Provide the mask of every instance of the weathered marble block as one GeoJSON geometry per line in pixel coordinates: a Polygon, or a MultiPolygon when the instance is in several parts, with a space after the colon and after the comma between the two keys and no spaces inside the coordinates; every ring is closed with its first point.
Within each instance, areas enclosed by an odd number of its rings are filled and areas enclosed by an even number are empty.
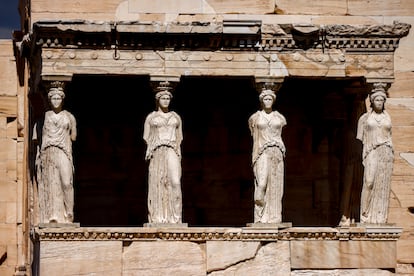
{"type": "Polygon", "coordinates": [[[303,269],[319,269],[350,268],[395,268],[396,264],[396,243],[391,241],[358,240],[346,241],[333,240],[317,241],[296,240],[291,242],[291,260],[292,268],[303,269]]]}
{"type": "Polygon", "coordinates": [[[39,275],[58,275],[62,276],[89,275],[121,275],[122,269],[122,241],[40,241],[39,271],[39,275]]]}
{"type": "Polygon", "coordinates": [[[207,273],[214,276],[221,275],[290,275],[290,265],[289,242],[285,241],[265,243],[259,242],[249,242],[229,241],[225,242],[219,241],[207,241],[206,249],[207,253],[207,273]]]}
{"type": "Polygon", "coordinates": [[[181,241],[149,241],[147,242],[133,242],[127,246],[125,246],[122,254],[123,264],[122,275],[128,276],[137,275],[178,275],[205,275],[205,255],[201,245],[193,242],[181,241]]]}

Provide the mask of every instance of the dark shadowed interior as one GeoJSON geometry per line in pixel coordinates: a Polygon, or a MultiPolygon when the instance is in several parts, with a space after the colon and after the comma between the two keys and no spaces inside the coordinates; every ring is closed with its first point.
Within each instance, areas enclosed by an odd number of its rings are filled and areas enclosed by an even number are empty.
{"type": "MultiPolygon", "coordinates": [[[[75,220],[83,226],[141,226],[147,222],[147,164],[144,160],[146,146],[142,138],[145,116],[155,108],[154,96],[148,76],[92,75],[75,75],[67,90],[65,108],[74,114],[77,120],[78,138],[74,145],[75,181],[75,220]]],[[[355,138],[356,125],[360,114],[365,111],[365,97],[368,90],[360,79],[338,80],[287,78],[280,90],[274,107],[286,117],[287,123],[282,136],[287,148],[285,163],[285,192],[283,202],[283,221],[292,222],[294,226],[336,226],[343,212],[358,218],[360,188],[362,177],[360,144],[355,138]]],[[[259,108],[258,94],[253,78],[219,77],[183,77],[174,91],[170,109],[175,111],[181,116],[183,123],[182,164],[183,221],[192,226],[243,226],[253,221],[253,198],[254,184],[251,163],[252,142],[247,123],[249,116],[259,108]]]]}

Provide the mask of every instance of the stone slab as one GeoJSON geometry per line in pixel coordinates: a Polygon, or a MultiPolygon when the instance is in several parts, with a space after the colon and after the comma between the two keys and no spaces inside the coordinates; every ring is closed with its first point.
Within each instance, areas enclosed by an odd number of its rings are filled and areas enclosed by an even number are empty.
{"type": "MultiPolygon", "coordinates": [[[[225,266],[219,267],[209,273],[210,276],[245,275],[290,275],[291,269],[290,265],[289,246],[289,242],[285,241],[273,242],[262,244],[259,247],[254,257],[240,261],[240,262],[225,266]]],[[[216,258],[228,258],[218,251],[216,258]]],[[[211,247],[208,256],[214,255],[211,247]]],[[[241,252],[236,254],[241,256],[241,252]]],[[[228,244],[228,246],[233,246],[232,244],[228,244]]]]}
{"type": "Polygon", "coordinates": [[[17,79],[15,59],[13,51],[13,47],[12,40],[0,40],[0,83],[2,84],[0,87],[0,95],[11,96],[17,96],[17,86],[18,88],[17,79]]]}
{"type": "Polygon", "coordinates": [[[332,270],[295,270],[291,272],[290,276],[333,276],[331,275],[340,276],[390,276],[395,275],[394,273],[386,270],[376,269],[336,269],[332,270]]]}
{"type": "Polygon", "coordinates": [[[284,0],[277,0],[276,12],[279,14],[297,14],[332,15],[342,15],[346,14],[347,8],[347,2],[340,0],[328,0],[330,1],[324,0],[314,1],[300,0],[296,1],[284,0]]]}
{"type": "Polygon", "coordinates": [[[401,239],[397,241],[398,250],[397,253],[397,261],[400,263],[405,263],[410,264],[414,263],[414,253],[413,255],[414,249],[414,240],[410,239],[401,239]]]}
{"type": "Polygon", "coordinates": [[[122,275],[122,241],[116,241],[43,241],[38,244],[39,248],[39,275],[58,275],[62,276],[89,275],[122,275]]]}
{"type": "Polygon", "coordinates": [[[260,242],[253,242],[231,241],[206,241],[207,267],[207,272],[209,272],[222,269],[250,259],[253,259],[260,247],[260,242]]]}
{"type": "Polygon", "coordinates": [[[205,275],[205,254],[203,248],[197,243],[181,241],[149,241],[147,242],[134,242],[124,247],[122,255],[123,263],[122,275],[128,276],[137,275],[205,275]]]}
{"type": "Polygon", "coordinates": [[[347,268],[395,268],[396,264],[396,241],[355,240],[347,241],[328,240],[322,241],[297,241],[291,241],[291,256],[292,268],[299,269],[324,269],[347,268]]]}
{"type": "Polygon", "coordinates": [[[386,0],[348,0],[347,3],[347,13],[351,15],[360,15],[371,16],[375,15],[384,16],[391,16],[395,15],[404,16],[412,16],[414,12],[414,2],[410,0],[400,0],[397,2],[386,0]]]}
{"type": "Polygon", "coordinates": [[[17,115],[17,97],[9,96],[0,96],[0,115],[4,115],[8,117],[16,117],[17,115]]]}
{"type": "Polygon", "coordinates": [[[266,13],[270,13],[274,12],[275,0],[261,0],[257,1],[241,0],[226,1],[220,0],[171,0],[167,1],[161,0],[146,1],[136,0],[129,0],[129,13],[159,13],[186,14],[205,13],[209,14],[213,13],[256,13],[261,14],[266,13]]]}

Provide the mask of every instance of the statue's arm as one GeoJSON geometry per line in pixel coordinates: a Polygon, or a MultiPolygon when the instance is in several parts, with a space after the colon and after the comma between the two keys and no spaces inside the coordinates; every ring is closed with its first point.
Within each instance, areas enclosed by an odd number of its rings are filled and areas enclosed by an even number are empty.
{"type": "Polygon", "coordinates": [[[286,119],[282,114],[278,112],[277,114],[279,115],[281,122],[282,127],[283,127],[288,124],[287,123],[286,119]]]}
{"type": "Polygon", "coordinates": [[[182,121],[179,115],[175,113],[175,114],[177,118],[179,123],[178,122],[177,131],[177,144],[180,145],[183,139],[182,126],[182,121]]]}
{"type": "Polygon", "coordinates": [[[148,115],[145,120],[144,125],[144,129],[143,138],[146,143],[147,145],[149,140],[150,127],[150,123],[149,123],[152,116],[152,113],[148,115]]]}
{"type": "Polygon", "coordinates": [[[77,125],[75,117],[71,114],[70,113],[71,123],[71,137],[72,141],[75,141],[77,137],[77,125]]]}
{"type": "Polygon", "coordinates": [[[248,121],[248,123],[251,135],[253,135],[254,131],[255,124],[257,115],[257,113],[256,113],[252,115],[251,115],[248,121]]]}
{"type": "Polygon", "coordinates": [[[365,124],[368,114],[369,113],[365,113],[359,118],[357,128],[357,133],[356,138],[361,141],[363,141],[364,132],[364,128],[365,124]]]}

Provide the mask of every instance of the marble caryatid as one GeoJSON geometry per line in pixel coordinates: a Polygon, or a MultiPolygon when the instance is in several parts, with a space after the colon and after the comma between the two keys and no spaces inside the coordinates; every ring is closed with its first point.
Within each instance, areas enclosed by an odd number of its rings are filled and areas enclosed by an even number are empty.
{"type": "Polygon", "coordinates": [[[391,131],[392,125],[390,115],[385,111],[384,106],[387,96],[385,90],[385,84],[380,83],[375,85],[369,97],[371,104],[371,109],[360,117],[358,122],[357,139],[361,140],[363,145],[363,151],[362,155],[364,170],[363,186],[361,195],[360,218],[360,223],[371,224],[379,224],[387,222],[391,180],[394,156],[391,131]]]}
{"type": "Polygon", "coordinates": [[[182,222],[181,164],[181,150],[180,145],[182,141],[182,122],[180,116],[175,112],[169,110],[170,102],[172,98],[172,94],[167,86],[160,86],[155,96],[156,102],[156,111],[151,112],[146,118],[144,126],[144,131],[143,138],[147,145],[145,160],[149,161],[148,180],[148,222],[151,224],[170,223],[177,224],[182,222]]]}
{"type": "Polygon", "coordinates": [[[63,101],[65,96],[62,82],[52,82],[47,96],[50,104],[50,109],[44,114],[44,118],[36,124],[33,134],[33,138],[37,145],[36,165],[38,189],[39,213],[39,223],[73,223],[74,191],[73,187],[74,169],[72,154],[72,142],[76,140],[77,131],[75,117],[69,112],[63,109],[63,101]]]}
{"type": "Polygon", "coordinates": [[[254,194],[254,223],[281,223],[282,219],[282,199],[284,187],[284,165],[285,147],[281,137],[282,129],[286,124],[285,117],[277,111],[272,109],[276,96],[275,92],[269,89],[265,89],[260,93],[259,97],[262,108],[251,116],[248,121],[253,141],[252,164],[253,168],[255,189],[254,194]]]}

